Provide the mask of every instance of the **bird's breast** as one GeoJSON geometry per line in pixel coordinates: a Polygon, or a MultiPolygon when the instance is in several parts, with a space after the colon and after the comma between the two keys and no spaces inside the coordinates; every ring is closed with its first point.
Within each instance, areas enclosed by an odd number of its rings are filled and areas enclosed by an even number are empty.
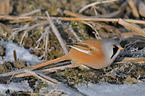
{"type": "Polygon", "coordinates": [[[106,67],[108,66],[106,60],[108,59],[106,59],[104,54],[101,53],[103,52],[99,52],[91,54],[87,54],[74,49],[71,49],[70,53],[70,57],[74,63],[79,64],[84,64],[90,67],[97,69],[101,68],[106,67]]]}

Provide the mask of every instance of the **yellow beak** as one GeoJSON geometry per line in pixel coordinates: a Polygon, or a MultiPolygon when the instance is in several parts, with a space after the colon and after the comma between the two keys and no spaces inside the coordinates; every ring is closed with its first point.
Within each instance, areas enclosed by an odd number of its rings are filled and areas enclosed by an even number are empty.
{"type": "Polygon", "coordinates": [[[119,50],[123,50],[124,48],[123,47],[119,47],[119,50]]]}

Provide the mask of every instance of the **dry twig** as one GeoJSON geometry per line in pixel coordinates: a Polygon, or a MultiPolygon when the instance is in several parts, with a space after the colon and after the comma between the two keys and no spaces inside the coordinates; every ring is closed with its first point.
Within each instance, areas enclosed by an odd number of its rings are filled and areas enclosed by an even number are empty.
{"type": "Polygon", "coordinates": [[[33,71],[28,70],[24,70],[24,72],[28,73],[26,74],[31,74],[32,76],[37,77],[37,78],[42,80],[43,81],[48,83],[49,85],[49,83],[52,84],[58,84],[58,81],[57,83],[55,79],[54,82],[52,78],[50,81],[50,78],[46,76],[41,74],[42,73],[37,73],[33,71]]]}
{"type": "Polygon", "coordinates": [[[127,0],[130,7],[131,7],[133,15],[138,18],[139,18],[139,14],[136,7],[134,0],[127,0]]]}
{"type": "Polygon", "coordinates": [[[23,35],[22,36],[20,43],[20,45],[22,45],[24,38],[27,36],[28,32],[36,27],[46,25],[44,24],[49,24],[47,23],[39,23],[34,25],[33,25],[26,30],[25,30],[23,35]]]}
{"type": "Polygon", "coordinates": [[[88,8],[95,5],[104,3],[108,3],[116,1],[120,1],[118,0],[110,0],[108,1],[98,1],[88,5],[80,9],[79,13],[83,13],[81,12],[88,8]]]}
{"type": "Polygon", "coordinates": [[[21,14],[20,16],[27,16],[32,15],[41,11],[40,9],[35,9],[37,10],[34,10],[28,13],[21,14]]]}
{"type": "Polygon", "coordinates": [[[145,36],[145,31],[138,27],[134,25],[127,22],[125,22],[127,21],[120,18],[118,22],[120,24],[124,26],[125,28],[134,32],[134,31],[138,33],[143,36],[145,36]]]}
{"type": "MultiPolygon", "coordinates": [[[[59,20],[66,21],[96,21],[111,22],[118,22],[118,19],[110,18],[97,18],[85,17],[81,18],[81,17],[76,18],[72,17],[71,18],[67,17],[51,17],[52,20],[61,19],[59,20]]],[[[45,16],[41,17],[43,16],[35,17],[28,16],[30,17],[26,16],[28,17],[24,17],[10,16],[0,16],[0,20],[13,20],[17,21],[21,20],[25,20],[30,21],[28,20],[32,21],[37,19],[35,18],[42,20],[46,20],[49,18],[47,17],[43,17],[45,16]]],[[[130,23],[132,23],[145,24],[145,21],[141,20],[126,19],[123,19],[126,21],[130,23]]]]}
{"type": "Polygon", "coordinates": [[[61,37],[61,36],[53,23],[47,11],[46,12],[46,13],[48,17],[48,22],[49,22],[52,29],[57,38],[60,43],[60,45],[61,45],[63,49],[65,54],[69,53],[68,52],[68,51],[61,37]]]}
{"type": "Polygon", "coordinates": [[[135,63],[144,64],[145,62],[145,58],[135,58],[129,57],[125,57],[122,61],[118,62],[115,63],[126,63],[131,62],[135,63]]]}
{"type": "Polygon", "coordinates": [[[46,27],[45,30],[46,34],[45,39],[45,60],[47,60],[48,50],[47,52],[48,48],[48,44],[49,40],[48,42],[49,36],[49,27],[46,27]]]}
{"type": "Polygon", "coordinates": [[[20,32],[27,29],[29,27],[29,23],[28,22],[25,26],[18,28],[13,29],[13,33],[9,36],[8,40],[10,40],[12,38],[13,40],[15,36],[20,32]]]}

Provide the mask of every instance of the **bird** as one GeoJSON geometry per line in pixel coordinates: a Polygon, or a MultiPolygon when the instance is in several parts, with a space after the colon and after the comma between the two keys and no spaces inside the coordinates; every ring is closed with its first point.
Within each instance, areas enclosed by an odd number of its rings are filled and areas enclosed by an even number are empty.
{"type": "Polygon", "coordinates": [[[123,46],[122,48],[121,45],[116,41],[112,39],[94,39],[90,40],[85,40],[75,44],[73,45],[74,46],[70,45],[71,48],[69,52],[65,55],[61,57],[59,57],[53,60],[51,60],[41,64],[35,65],[29,68],[31,69],[35,69],[44,67],[50,64],[56,63],[61,61],[70,60],[75,64],[84,65],[88,67],[90,67],[94,69],[98,69],[110,66],[113,62],[120,52],[120,50],[123,50],[123,46]]]}

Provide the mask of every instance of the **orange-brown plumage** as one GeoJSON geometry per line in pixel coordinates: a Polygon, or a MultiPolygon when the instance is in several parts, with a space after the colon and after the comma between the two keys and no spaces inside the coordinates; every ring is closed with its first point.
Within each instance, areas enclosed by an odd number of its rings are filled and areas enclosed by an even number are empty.
{"type": "MultiPolygon", "coordinates": [[[[88,46],[90,46],[96,48],[96,50],[94,49],[95,50],[90,50],[91,54],[84,54],[84,53],[77,50],[73,48],[72,48],[68,54],[70,55],[68,56],[71,56],[73,62],[75,62],[77,64],[84,64],[90,67],[95,68],[100,68],[99,65],[100,67],[103,62],[105,58],[104,53],[103,55],[102,49],[100,45],[102,42],[101,40],[89,40],[81,42],[88,46]]],[[[89,50],[89,49],[85,47],[84,49],[89,50]]],[[[82,47],[80,46],[79,46],[80,48],[82,47]]]]}
{"type": "Polygon", "coordinates": [[[58,62],[66,60],[71,60],[76,64],[84,64],[90,67],[97,69],[109,66],[114,60],[119,53],[118,51],[115,55],[113,55],[112,50],[113,52],[113,46],[117,46],[118,47],[117,52],[118,50],[121,46],[117,42],[113,40],[107,39],[103,40],[101,39],[99,40],[86,40],[76,44],[77,45],[71,46],[72,48],[69,52],[69,53],[63,56],[53,60],[48,61],[44,63],[40,64],[30,67],[31,69],[34,68],[40,68],[47,65],[58,62]],[[115,56],[116,57],[111,57],[112,55],[115,56]],[[107,48],[108,47],[110,48],[107,48]],[[111,52],[108,52],[109,51],[111,52]]]}

